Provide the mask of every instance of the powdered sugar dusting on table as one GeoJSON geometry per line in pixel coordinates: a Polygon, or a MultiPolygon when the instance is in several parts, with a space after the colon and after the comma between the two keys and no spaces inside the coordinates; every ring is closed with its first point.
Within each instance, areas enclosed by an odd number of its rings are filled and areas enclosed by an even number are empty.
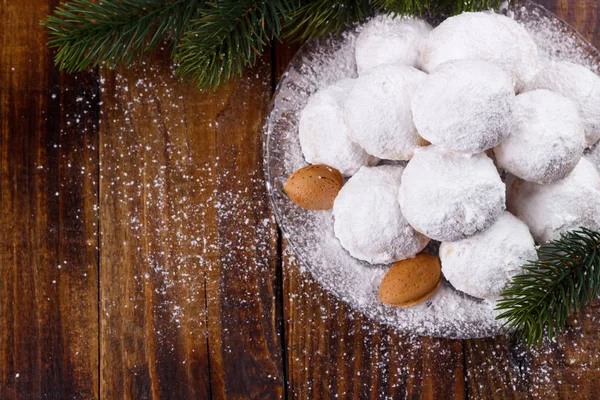
{"type": "MultiPolygon", "coordinates": [[[[306,44],[297,57],[291,63],[279,86],[267,126],[267,137],[266,142],[268,186],[271,192],[276,215],[286,238],[290,243],[303,266],[307,268],[322,286],[367,316],[405,332],[433,336],[456,338],[470,338],[494,335],[501,331],[492,303],[479,300],[460,294],[444,281],[436,293],[426,301],[410,308],[397,308],[384,305],[377,300],[377,290],[387,266],[372,266],[352,258],[340,245],[333,233],[333,220],[330,212],[302,210],[290,203],[280,189],[284,181],[292,172],[305,164],[300,148],[297,131],[298,117],[310,94],[342,78],[357,76],[354,60],[354,45],[357,33],[351,30],[336,38],[330,37],[306,44]]],[[[539,65],[543,66],[551,60],[568,60],[588,66],[597,72],[598,56],[576,33],[559,21],[550,17],[538,8],[521,7],[508,14],[521,22],[539,47],[539,65]]],[[[435,252],[435,245],[430,245],[429,250],[435,252]]]]}

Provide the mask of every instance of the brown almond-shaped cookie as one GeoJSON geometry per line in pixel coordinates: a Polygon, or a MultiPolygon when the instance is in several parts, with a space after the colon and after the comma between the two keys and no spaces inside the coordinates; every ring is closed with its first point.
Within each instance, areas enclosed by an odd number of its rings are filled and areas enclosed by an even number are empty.
{"type": "Polygon", "coordinates": [[[426,299],[434,293],[441,281],[441,267],[439,259],[437,257],[424,253],[420,253],[415,258],[403,260],[394,264],[386,274],[383,279],[379,289],[379,300],[384,303],[396,306],[410,306],[418,303],[426,299]]]}
{"type": "Polygon", "coordinates": [[[338,170],[323,164],[307,166],[296,171],[289,177],[284,186],[284,191],[291,201],[301,207],[311,210],[326,210],[332,208],[335,199],[343,184],[343,178],[341,174],[338,170]]]}

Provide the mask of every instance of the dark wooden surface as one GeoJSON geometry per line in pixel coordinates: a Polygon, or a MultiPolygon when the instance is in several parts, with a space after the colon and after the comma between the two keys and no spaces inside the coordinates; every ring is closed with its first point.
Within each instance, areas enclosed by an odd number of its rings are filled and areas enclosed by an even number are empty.
{"type": "MultiPolygon", "coordinates": [[[[72,75],[57,72],[39,22],[58,2],[53,0],[3,0],[0,4],[0,326],[0,399],[129,399],[422,398],[431,399],[600,398],[600,310],[595,308],[555,342],[531,352],[502,338],[461,341],[408,336],[368,320],[322,290],[311,277],[297,267],[274,223],[263,184],[261,129],[274,86],[297,47],[276,45],[245,78],[213,93],[203,93],[173,77],[166,52],[157,54],[152,62],[137,68],[72,75]]],[[[598,47],[600,43],[600,6],[596,0],[548,0],[540,2],[566,19],[598,47]]]]}

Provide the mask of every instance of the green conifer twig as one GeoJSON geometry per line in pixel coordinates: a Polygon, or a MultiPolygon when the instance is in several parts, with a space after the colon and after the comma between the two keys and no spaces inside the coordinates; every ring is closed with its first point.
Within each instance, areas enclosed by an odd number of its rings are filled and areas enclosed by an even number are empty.
{"type": "Polygon", "coordinates": [[[565,329],[568,317],[575,313],[581,313],[587,308],[592,300],[597,298],[600,291],[600,233],[583,228],[563,234],[560,238],[538,248],[538,261],[530,262],[522,267],[525,272],[512,278],[507,289],[503,291],[496,307],[501,313],[496,319],[505,319],[504,326],[515,330],[529,346],[540,342],[546,332],[550,339],[565,329]]]}
{"type": "Polygon", "coordinates": [[[201,1],[195,0],[105,0],[98,2],[87,0],[73,0],[63,4],[42,23],[50,31],[49,46],[58,49],[55,59],[57,65],[62,69],[72,72],[93,68],[102,63],[111,67],[121,64],[129,65],[137,57],[142,57],[149,54],[168,37],[173,41],[177,41],[180,35],[186,30],[190,20],[195,16],[201,1]]]}
{"type": "Polygon", "coordinates": [[[244,68],[255,64],[259,53],[274,40],[282,37],[297,39],[313,38],[327,33],[338,32],[347,26],[364,21],[376,12],[412,15],[430,14],[441,11],[453,13],[476,10],[497,6],[501,0],[260,0],[111,0],[71,0],[63,3],[43,23],[48,29],[50,46],[57,49],[55,62],[60,68],[70,72],[88,69],[103,64],[112,67],[121,64],[129,65],[134,59],[150,55],[166,38],[174,50],[173,58],[180,62],[177,72],[198,81],[200,87],[215,87],[241,74],[244,68]]]}
{"type": "Polygon", "coordinates": [[[222,0],[216,3],[211,3],[202,13],[201,18],[192,21],[177,48],[175,60],[180,64],[176,73],[198,82],[199,87],[216,87],[234,77],[242,75],[244,68],[253,66],[266,47],[270,45],[271,40],[279,38],[281,33],[281,21],[286,19],[294,7],[294,3],[290,1],[238,0],[222,0]]]}

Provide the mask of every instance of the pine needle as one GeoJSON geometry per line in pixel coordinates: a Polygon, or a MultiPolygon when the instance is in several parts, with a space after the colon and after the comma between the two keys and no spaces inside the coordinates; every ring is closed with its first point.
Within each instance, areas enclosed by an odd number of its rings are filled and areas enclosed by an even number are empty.
{"type": "Polygon", "coordinates": [[[171,37],[172,42],[176,42],[186,28],[191,18],[195,16],[201,2],[197,0],[105,0],[101,2],[94,2],[90,0],[74,0],[65,3],[42,23],[49,31],[49,46],[58,50],[54,60],[61,69],[73,72],[93,68],[103,63],[111,67],[121,64],[129,65],[136,57],[140,58],[153,52],[167,37],[171,37]]]}
{"type": "Polygon", "coordinates": [[[369,16],[373,15],[373,9],[370,4],[370,0],[347,0],[343,1],[331,0],[323,0],[319,1],[302,1],[300,6],[290,17],[284,28],[286,38],[300,41],[321,36],[328,33],[340,33],[344,28],[353,24],[364,22],[369,16]]]}
{"type": "Polygon", "coordinates": [[[243,74],[244,68],[253,66],[258,58],[273,39],[279,38],[281,31],[281,23],[293,9],[294,4],[290,1],[224,0],[210,4],[199,19],[193,20],[190,27],[184,35],[178,48],[175,60],[180,64],[176,73],[198,82],[198,86],[215,88],[235,77],[243,74]]]}
{"type": "Polygon", "coordinates": [[[160,45],[168,39],[173,50],[173,59],[180,63],[178,73],[198,82],[199,88],[216,87],[242,74],[245,68],[254,66],[259,56],[272,41],[283,37],[298,40],[313,38],[330,33],[338,33],[348,26],[363,22],[377,12],[391,14],[418,15],[442,12],[449,14],[495,7],[501,0],[232,0],[112,0],[72,0],[64,3],[42,23],[49,30],[49,46],[58,49],[55,60],[60,69],[72,72],[93,68],[99,65],[115,66],[119,64],[130,65],[134,60],[149,56],[160,45]]]}
{"type": "Polygon", "coordinates": [[[496,319],[505,319],[503,326],[515,329],[528,346],[541,342],[546,332],[550,339],[565,329],[569,317],[574,313],[582,313],[600,293],[600,233],[583,228],[563,234],[560,238],[542,246],[538,250],[539,260],[522,266],[526,273],[514,276],[507,289],[501,293],[501,298],[497,303],[496,310],[503,312],[496,319]]]}

